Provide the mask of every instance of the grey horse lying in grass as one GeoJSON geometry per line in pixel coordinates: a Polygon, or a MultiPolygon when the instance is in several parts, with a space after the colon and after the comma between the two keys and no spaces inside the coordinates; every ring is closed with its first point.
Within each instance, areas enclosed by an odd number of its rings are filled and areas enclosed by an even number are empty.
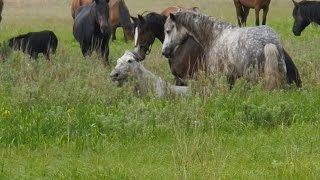
{"type": "Polygon", "coordinates": [[[112,71],[110,75],[112,81],[118,81],[121,86],[125,81],[127,81],[129,76],[136,80],[135,88],[139,94],[144,94],[150,91],[156,94],[157,96],[162,97],[166,94],[186,94],[188,91],[188,87],[182,86],[175,86],[168,83],[164,81],[159,77],[155,75],[146,69],[143,65],[138,62],[137,57],[133,52],[127,50],[122,57],[117,60],[117,65],[112,71]]]}

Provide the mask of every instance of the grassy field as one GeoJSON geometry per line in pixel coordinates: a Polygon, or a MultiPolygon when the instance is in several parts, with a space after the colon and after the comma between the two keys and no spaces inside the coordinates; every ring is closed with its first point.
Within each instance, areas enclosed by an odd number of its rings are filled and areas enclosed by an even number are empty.
{"type": "MultiPolygon", "coordinates": [[[[0,42],[4,41],[13,36],[30,31],[49,29],[53,30],[59,38],[58,52],[49,63],[42,57],[35,62],[21,52],[13,52],[0,61],[0,179],[320,179],[320,91],[319,56],[320,28],[315,26],[307,27],[300,37],[295,37],[291,31],[293,20],[291,13],[294,4],[288,0],[273,0],[270,7],[267,23],[279,33],[283,45],[293,59],[301,74],[304,88],[298,89],[293,86],[283,90],[267,91],[239,80],[233,90],[228,90],[224,79],[219,80],[215,88],[206,88],[203,81],[192,82],[193,92],[185,97],[166,97],[161,99],[148,95],[140,98],[133,92],[130,83],[119,89],[108,77],[118,58],[127,49],[133,49],[133,43],[124,44],[122,33],[118,30],[118,41],[110,43],[110,66],[104,67],[95,55],[86,60],[82,57],[78,43],[74,39],[72,33],[72,19],[70,13],[70,2],[66,0],[53,1],[45,0],[6,0],[3,15],[3,20],[0,24],[0,42]]],[[[169,5],[196,6],[205,13],[236,24],[234,4],[231,0],[178,0],[174,2],[167,0],[150,1],[146,0],[126,0],[130,11],[133,16],[146,10],[158,12],[169,5]]],[[[174,82],[166,60],[160,53],[161,45],[157,40],[151,53],[143,63],[150,70],[168,81],[174,82]]],[[[254,25],[253,10],[247,19],[250,26],[254,25]]],[[[1,52],[7,51],[2,47],[1,52]]]]}

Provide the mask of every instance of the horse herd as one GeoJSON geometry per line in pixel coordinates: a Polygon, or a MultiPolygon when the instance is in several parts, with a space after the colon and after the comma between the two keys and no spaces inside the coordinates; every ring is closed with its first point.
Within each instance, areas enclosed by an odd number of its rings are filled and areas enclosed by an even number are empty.
{"type": "MultiPolygon", "coordinates": [[[[90,56],[94,50],[101,57],[105,65],[109,64],[109,39],[116,40],[115,32],[118,27],[122,27],[125,41],[134,39],[134,49],[130,51],[126,50],[123,56],[117,60],[117,64],[110,75],[111,79],[122,84],[127,80],[129,75],[133,75],[138,81],[136,89],[142,92],[149,86],[161,97],[165,91],[187,93],[187,79],[196,77],[196,73],[201,70],[207,74],[226,77],[231,89],[237,79],[241,77],[254,82],[264,79],[267,89],[279,88],[294,82],[300,88],[302,84],[298,70],[289,55],[282,46],[276,32],[268,26],[259,26],[259,11],[263,8],[263,19],[262,24],[266,25],[266,18],[269,8],[270,0],[234,0],[239,27],[204,14],[200,13],[198,8],[168,7],[159,13],[153,12],[145,12],[135,17],[131,16],[124,0],[72,0],[71,14],[74,19],[73,26],[73,35],[79,43],[83,56],[90,56]],[[175,86],[167,83],[147,70],[140,64],[150,52],[156,38],[162,43],[162,53],[168,60],[171,71],[175,78],[175,86]],[[256,27],[241,27],[246,25],[246,21],[250,8],[254,8],[256,17],[256,27]]],[[[43,53],[48,60],[50,53],[54,53],[57,47],[58,39],[52,31],[43,31],[24,34],[9,39],[9,46],[14,49],[19,49],[36,59],[39,53],[43,53]]],[[[295,20],[292,31],[297,37],[312,22],[320,24],[320,2],[314,1],[306,1],[296,2],[292,0],[294,5],[292,16],[295,20]]],[[[0,0],[0,21],[4,1],[0,0]]]]}

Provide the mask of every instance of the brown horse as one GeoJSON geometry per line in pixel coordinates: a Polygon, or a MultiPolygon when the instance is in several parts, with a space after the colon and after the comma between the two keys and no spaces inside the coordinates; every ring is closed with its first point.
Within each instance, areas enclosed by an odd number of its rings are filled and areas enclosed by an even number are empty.
{"type": "MultiPolygon", "coordinates": [[[[109,3],[109,23],[112,29],[112,40],[116,40],[116,30],[118,27],[122,27],[123,29],[125,42],[127,42],[127,40],[133,40],[134,35],[133,32],[133,25],[131,24],[129,11],[124,1],[125,0],[110,0],[109,3]]],[[[80,6],[92,3],[92,0],[73,0],[71,8],[71,14],[73,18],[75,18],[76,12],[77,10],[80,6]]]]}
{"type": "Polygon", "coordinates": [[[2,14],[3,4],[3,0],[0,0],[0,21],[0,23],[2,19],[2,15],[1,14],[2,14]]]}
{"type": "Polygon", "coordinates": [[[246,26],[246,21],[249,13],[249,9],[251,8],[255,9],[255,14],[256,20],[255,22],[256,26],[259,26],[259,13],[262,8],[263,10],[263,18],[262,25],[265,25],[266,23],[266,17],[269,9],[269,5],[271,0],[234,0],[234,4],[236,8],[237,18],[239,26],[246,26]]]}
{"type": "Polygon", "coordinates": [[[74,0],[72,1],[71,10],[71,14],[73,18],[74,20],[75,18],[76,12],[80,6],[86,5],[91,3],[94,1],[92,0],[74,0]]]}

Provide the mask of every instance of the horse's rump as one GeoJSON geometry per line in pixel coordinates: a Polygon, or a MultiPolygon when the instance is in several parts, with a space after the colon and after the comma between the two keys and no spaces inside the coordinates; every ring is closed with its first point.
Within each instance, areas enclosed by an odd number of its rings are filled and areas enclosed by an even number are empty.
{"type": "Polygon", "coordinates": [[[180,10],[188,10],[192,11],[197,12],[199,8],[198,7],[184,8],[186,7],[176,6],[172,6],[168,7],[161,12],[160,14],[165,16],[169,16],[171,12],[172,13],[175,13],[180,10]]]}
{"type": "Polygon", "coordinates": [[[74,20],[76,16],[76,13],[79,7],[85,5],[89,4],[93,2],[93,0],[73,0],[71,7],[71,14],[74,20]]]}

